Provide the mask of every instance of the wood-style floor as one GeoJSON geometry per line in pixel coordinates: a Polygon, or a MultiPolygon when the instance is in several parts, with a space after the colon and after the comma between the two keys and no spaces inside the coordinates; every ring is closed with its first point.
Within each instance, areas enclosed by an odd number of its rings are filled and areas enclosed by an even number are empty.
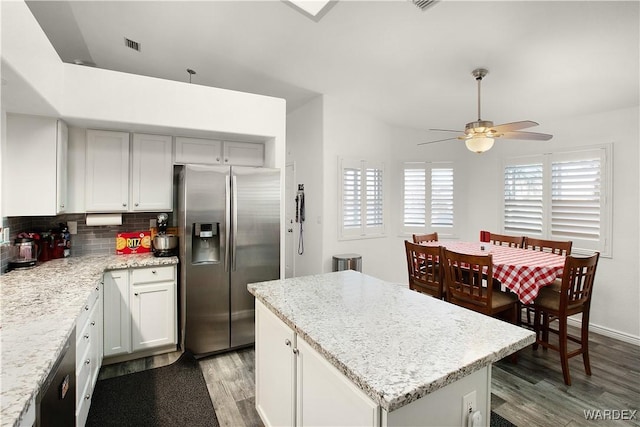
{"type": "MultiPolygon", "coordinates": [[[[542,427],[611,426],[640,426],[640,348],[636,346],[596,334],[591,334],[590,345],[592,376],[585,376],[581,355],[570,360],[572,387],[564,384],[558,355],[556,351],[539,349],[535,351],[528,347],[519,352],[517,364],[511,363],[509,358],[494,364],[492,371],[492,410],[520,427],[538,426],[542,427]],[[616,411],[638,411],[632,420],[602,420],[589,421],[585,419],[584,410],[600,410],[603,417],[609,409],[610,418],[624,414],[616,411]]],[[[200,363],[219,422],[222,427],[263,426],[255,409],[254,350],[250,348],[201,359],[200,363]]],[[[126,363],[102,368],[127,373],[137,369],[129,367],[135,362],[126,363]]],[[[146,362],[137,362],[139,368],[147,369],[160,363],[146,362]]]]}

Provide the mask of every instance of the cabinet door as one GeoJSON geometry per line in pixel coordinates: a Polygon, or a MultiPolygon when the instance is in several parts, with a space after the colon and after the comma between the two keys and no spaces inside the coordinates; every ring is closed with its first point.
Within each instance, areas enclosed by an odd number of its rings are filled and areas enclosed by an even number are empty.
{"type": "Polygon", "coordinates": [[[6,143],[2,149],[2,165],[1,170],[3,182],[3,216],[54,216],[58,213],[56,165],[57,153],[56,119],[52,118],[13,114],[7,114],[6,123],[6,143]]]}
{"type": "Polygon", "coordinates": [[[138,134],[133,134],[132,164],[132,201],[133,205],[131,211],[172,211],[173,170],[172,157],[172,136],[138,134]]]}
{"type": "Polygon", "coordinates": [[[217,140],[181,137],[176,137],[175,154],[175,163],[184,164],[221,164],[221,154],[222,142],[217,140]]]}
{"type": "Polygon", "coordinates": [[[57,124],[57,160],[56,165],[57,169],[56,174],[57,189],[56,193],[57,199],[57,213],[62,213],[67,211],[68,181],[68,129],[66,124],[58,119],[57,124]]]}
{"type": "Polygon", "coordinates": [[[255,345],[256,393],[256,408],[262,420],[266,426],[289,426],[294,425],[295,415],[295,403],[294,399],[295,375],[293,348],[295,344],[294,332],[283,322],[261,303],[256,300],[256,341],[255,345]]]}
{"type": "Polygon", "coordinates": [[[133,351],[174,344],[177,342],[176,311],[176,289],[175,282],[160,282],[156,283],[139,285],[134,284],[131,288],[131,306],[133,351]]]}
{"type": "Polygon", "coordinates": [[[87,212],[122,212],[128,210],[129,196],[129,134],[124,132],[87,130],[87,139],[85,173],[85,206],[87,212]]]}
{"type": "Polygon", "coordinates": [[[379,425],[378,405],[359,389],[343,374],[334,367],[321,355],[303,340],[298,338],[296,345],[299,352],[296,362],[297,368],[297,425],[303,426],[308,425],[373,426],[379,425]]]}
{"type": "Polygon", "coordinates": [[[234,142],[225,141],[223,145],[223,156],[224,164],[250,166],[264,166],[264,144],[258,143],[234,142]]]}
{"type": "Polygon", "coordinates": [[[129,289],[128,270],[115,270],[113,271],[104,273],[104,287],[103,292],[104,302],[103,306],[104,310],[103,316],[104,324],[104,356],[110,356],[129,353],[131,352],[131,316],[129,306],[129,289]]]}

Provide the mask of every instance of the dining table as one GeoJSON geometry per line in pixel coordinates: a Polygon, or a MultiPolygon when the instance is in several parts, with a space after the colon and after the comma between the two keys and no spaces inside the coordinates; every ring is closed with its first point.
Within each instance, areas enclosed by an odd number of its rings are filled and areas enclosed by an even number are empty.
{"type": "Polygon", "coordinates": [[[521,303],[526,305],[533,302],[542,288],[551,284],[562,275],[566,256],[541,251],[504,246],[481,242],[451,241],[434,241],[420,243],[425,246],[442,246],[451,251],[471,255],[492,255],[493,272],[492,276],[508,289],[516,294],[521,303]]]}

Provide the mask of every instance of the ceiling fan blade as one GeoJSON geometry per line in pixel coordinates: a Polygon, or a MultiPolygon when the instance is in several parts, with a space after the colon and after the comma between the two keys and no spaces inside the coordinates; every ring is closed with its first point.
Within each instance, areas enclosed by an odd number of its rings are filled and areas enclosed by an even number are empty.
{"type": "Polygon", "coordinates": [[[432,131],[449,132],[464,133],[463,131],[457,130],[439,129],[430,129],[428,130],[432,131]]]}
{"type": "Polygon", "coordinates": [[[457,137],[451,137],[453,138],[449,138],[437,140],[420,143],[416,144],[419,145],[424,145],[429,144],[446,141],[458,139],[457,137]]]}
{"type": "Polygon", "coordinates": [[[513,122],[494,126],[490,128],[499,133],[506,132],[510,132],[531,127],[539,125],[538,123],[533,121],[519,121],[517,122],[513,122]]]}
{"type": "Polygon", "coordinates": [[[504,132],[500,138],[501,139],[505,139],[528,140],[539,140],[546,141],[551,139],[554,135],[540,133],[528,132],[504,132]]]}

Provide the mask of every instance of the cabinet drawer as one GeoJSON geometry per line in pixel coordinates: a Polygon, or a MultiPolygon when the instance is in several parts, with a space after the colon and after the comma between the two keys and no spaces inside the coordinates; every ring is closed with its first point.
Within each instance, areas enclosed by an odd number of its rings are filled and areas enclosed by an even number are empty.
{"type": "Polygon", "coordinates": [[[134,284],[151,282],[168,281],[174,281],[174,274],[175,266],[163,266],[161,267],[155,267],[135,269],[131,271],[131,283],[134,284]]]}
{"type": "Polygon", "coordinates": [[[87,384],[85,388],[79,384],[77,384],[77,390],[78,398],[76,408],[76,426],[81,427],[85,426],[88,415],[89,410],[91,403],[92,391],[91,384],[87,384]]]}
{"type": "Polygon", "coordinates": [[[92,364],[96,363],[94,356],[91,351],[87,351],[82,356],[78,355],[76,370],[76,385],[77,403],[76,407],[78,407],[83,399],[84,393],[91,392],[91,376],[90,376],[92,364]]]}
{"type": "Polygon", "coordinates": [[[79,314],[76,323],[77,326],[76,330],[80,330],[83,329],[94,307],[99,296],[99,292],[102,285],[99,281],[92,289],[79,314]]]}

